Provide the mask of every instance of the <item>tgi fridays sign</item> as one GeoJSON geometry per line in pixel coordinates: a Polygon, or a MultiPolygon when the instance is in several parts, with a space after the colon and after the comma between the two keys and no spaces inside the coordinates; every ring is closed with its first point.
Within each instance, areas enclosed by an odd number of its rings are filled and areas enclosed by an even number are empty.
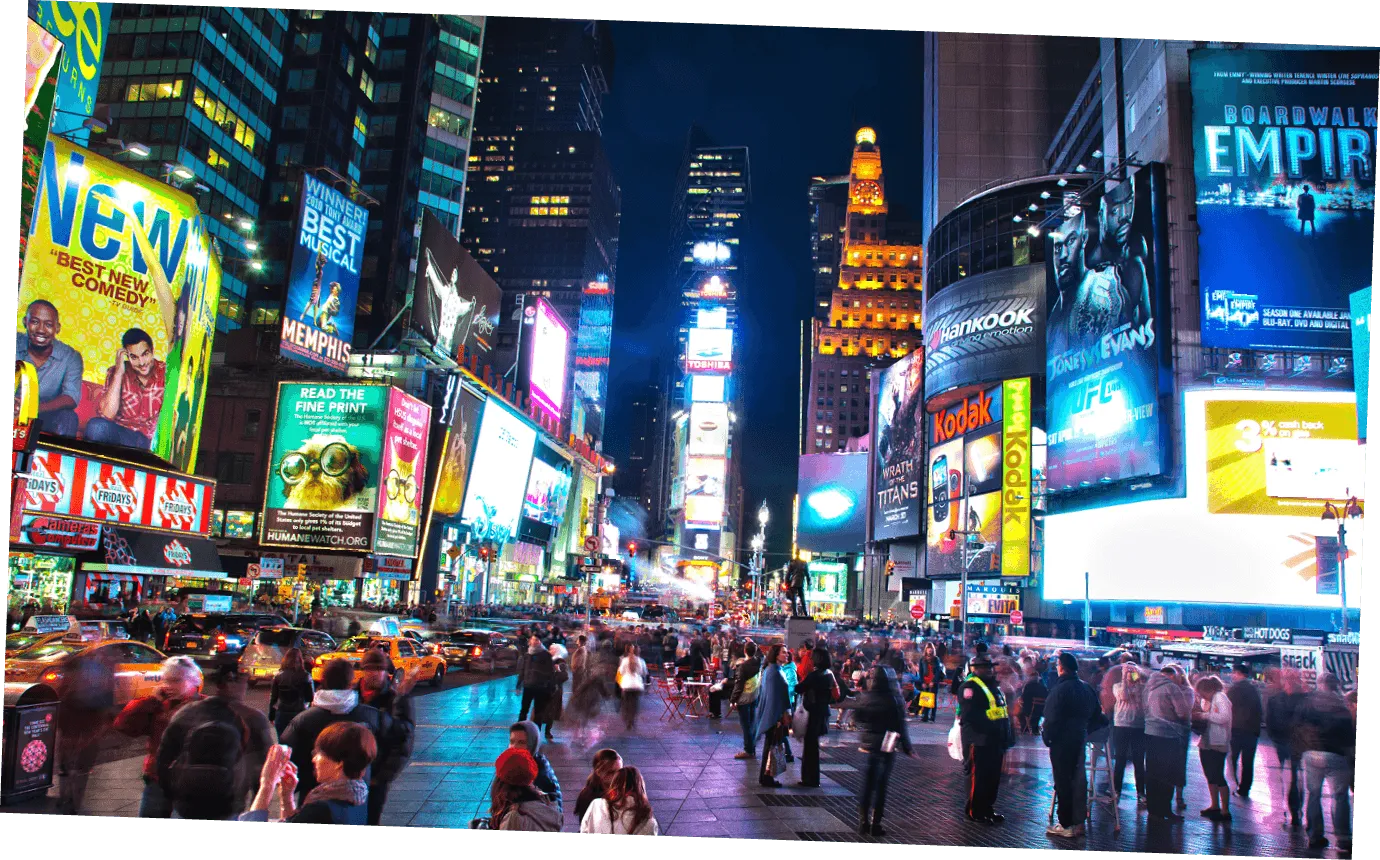
{"type": "Polygon", "coordinates": [[[52,448],[38,447],[32,456],[23,499],[24,513],[69,517],[106,524],[135,526],[166,531],[210,535],[215,482],[197,477],[157,471],[52,448]]]}

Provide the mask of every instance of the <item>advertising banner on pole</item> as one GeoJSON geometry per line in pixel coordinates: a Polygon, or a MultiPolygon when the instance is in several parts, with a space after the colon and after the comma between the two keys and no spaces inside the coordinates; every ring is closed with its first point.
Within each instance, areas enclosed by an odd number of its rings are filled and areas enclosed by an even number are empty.
{"type": "Polygon", "coordinates": [[[1374,232],[1378,68],[1380,53],[1375,50],[1254,50],[1198,49],[1189,52],[1203,342],[1205,346],[1228,348],[1348,350],[1348,294],[1371,285],[1374,232]]]}
{"type": "Polygon", "coordinates": [[[422,490],[425,484],[431,408],[428,404],[397,389],[390,389],[385,423],[376,539],[373,548],[376,554],[412,558],[417,554],[423,505],[422,490]]]}
{"type": "Polygon", "coordinates": [[[47,136],[49,132],[58,74],[58,58],[63,46],[58,38],[31,19],[27,23],[25,95],[25,129],[23,137],[23,162],[20,207],[20,257],[22,261],[47,136]]]}
{"type": "Polygon", "coordinates": [[[301,201],[283,316],[280,347],[280,354],[304,364],[344,374],[348,368],[368,216],[368,211],[307,172],[302,175],[301,201]]]}
{"type": "Polygon", "coordinates": [[[365,551],[372,550],[384,458],[382,450],[386,412],[391,389],[385,386],[357,384],[280,383],[265,498],[262,545],[365,551]]]}
{"type": "Polygon", "coordinates": [[[43,429],[56,435],[151,451],[187,473],[194,470],[211,342],[221,283],[220,261],[195,201],[187,195],[52,135],[47,138],[20,284],[16,358],[37,365],[43,429]]]}
{"type": "Polygon", "coordinates": [[[876,413],[873,425],[872,540],[882,540],[920,535],[921,461],[924,405],[921,390],[923,371],[923,353],[917,350],[880,373],[877,384],[876,413]]]}
{"type": "Polygon", "coordinates": [[[1031,381],[1029,377],[1004,381],[1003,385],[1002,460],[1001,465],[1002,483],[1001,572],[1004,577],[1023,577],[1029,575],[1031,568],[1031,469],[1032,436],[1031,381]]]}

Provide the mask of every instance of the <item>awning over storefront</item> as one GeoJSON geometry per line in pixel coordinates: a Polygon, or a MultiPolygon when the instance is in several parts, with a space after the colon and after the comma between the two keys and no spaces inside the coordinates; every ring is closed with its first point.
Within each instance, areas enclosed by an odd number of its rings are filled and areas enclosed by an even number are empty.
{"type": "Polygon", "coordinates": [[[107,525],[100,549],[82,558],[81,567],[84,572],[102,574],[177,576],[217,579],[225,578],[215,543],[209,539],[190,535],[177,535],[132,529],[114,528],[107,525]]]}

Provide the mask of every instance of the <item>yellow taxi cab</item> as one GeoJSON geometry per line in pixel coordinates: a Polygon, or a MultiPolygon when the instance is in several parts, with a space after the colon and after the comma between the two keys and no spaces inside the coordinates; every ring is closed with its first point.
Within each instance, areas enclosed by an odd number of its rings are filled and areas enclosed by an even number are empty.
{"type": "Polygon", "coordinates": [[[47,632],[39,632],[28,629],[6,635],[4,647],[6,655],[12,655],[40,644],[61,639],[67,635],[67,631],[47,632]]]}
{"type": "Polygon", "coordinates": [[[344,641],[333,651],[318,656],[312,669],[312,678],[317,684],[321,682],[325,664],[336,659],[344,659],[356,666],[356,682],[359,676],[358,664],[369,650],[380,648],[386,651],[397,671],[415,673],[421,680],[429,679],[432,686],[439,687],[444,682],[447,666],[445,659],[437,655],[425,653],[419,644],[404,636],[390,636],[370,633],[357,635],[344,641]]]}
{"type": "Polygon", "coordinates": [[[42,684],[58,689],[62,680],[63,663],[66,658],[80,654],[91,656],[107,656],[114,665],[116,705],[122,705],[136,698],[154,693],[161,679],[164,654],[140,641],[83,638],[70,635],[35,645],[13,654],[6,653],[4,683],[42,684]]]}

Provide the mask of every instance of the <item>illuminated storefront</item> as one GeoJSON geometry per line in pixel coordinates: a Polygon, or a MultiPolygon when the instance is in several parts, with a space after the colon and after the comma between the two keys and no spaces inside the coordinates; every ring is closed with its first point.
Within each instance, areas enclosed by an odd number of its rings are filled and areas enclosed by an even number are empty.
{"type": "Polygon", "coordinates": [[[42,614],[63,614],[67,612],[72,592],[75,565],[73,557],[32,552],[11,552],[9,559],[9,586],[7,596],[7,609],[18,610],[27,605],[37,604],[42,614]]]}

